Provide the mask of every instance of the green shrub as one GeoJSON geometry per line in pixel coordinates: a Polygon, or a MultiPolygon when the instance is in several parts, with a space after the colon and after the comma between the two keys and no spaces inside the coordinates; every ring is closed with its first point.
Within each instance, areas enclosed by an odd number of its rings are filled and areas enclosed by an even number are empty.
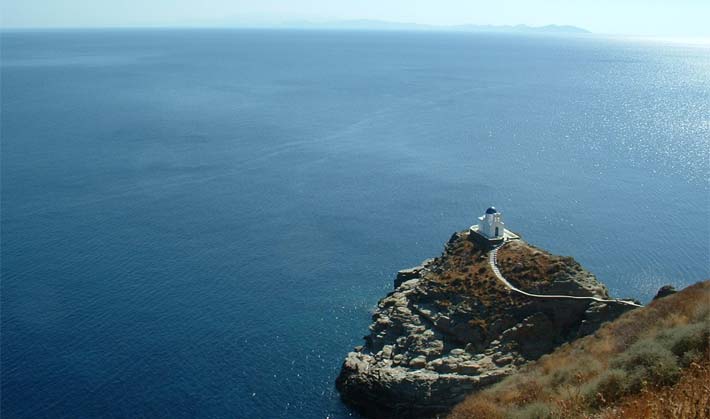
{"type": "Polygon", "coordinates": [[[596,375],[596,372],[604,368],[598,361],[590,357],[584,357],[584,359],[572,365],[561,365],[554,369],[549,375],[548,382],[552,389],[557,389],[566,386],[576,386],[583,382],[587,381],[590,377],[596,375]]]}
{"type": "Polygon", "coordinates": [[[510,419],[549,419],[553,417],[552,410],[548,404],[540,402],[536,402],[518,408],[509,412],[507,417],[510,419]]]}
{"type": "Polygon", "coordinates": [[[570,384],[573,380],[575,370],[572,368],[568,368],[562,367],[559,369],[553,371],[550,375],[549,383],[554,390],[564,385],[570,384]]]}
{"type": "Polygon", "coordinates": [[[704,353],[694,349],[686,352],[681,357],[679,362],[682,367],[688,367],[692,363],[697,363],[701,362],[704,356],[704,353]]]}
{"type": "Polygon", "coordinates": [[[630,385],[629,381],[630,377],[627,371],[620,369],[609,369],[603,373],[594,380],[585,386],[582,391],[583,397],[590,406],[597,407],[601,407],[616,401],[626,394],[630,385]]]}
{"type": "Polygon", "coordinates": [[[705,353],[708,349],[710,334],[710,325],[705,322],[679,326],[664,332],[659,336],[659,340],[678,358],[682,359],[687,352],[692,352],[705,353]]]}
{"type": "Polygon", "coordinates": [[[675,355],[658,341],[650,339],[646,339],[638,341],[611,363],[613,368],[622,369],[629,373],[629,378],[625,390],[630,393],[638,392],[644,387],[648,385],[657,387],[674,384],[678,379],[681,372],[675,355]]]}

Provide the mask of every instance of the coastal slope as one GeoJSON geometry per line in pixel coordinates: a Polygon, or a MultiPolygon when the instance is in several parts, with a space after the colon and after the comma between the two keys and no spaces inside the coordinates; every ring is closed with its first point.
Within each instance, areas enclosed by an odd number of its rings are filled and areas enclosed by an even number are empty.
{"type": "MultiPolygon", "coordinates": [[[[583,299],[538,299],[515,293],[496,277],[489,262],[489,251],[469,239],[469,231],[452,235],[440,257],[425,261],[419,266],[399,272],[395,280],[395,289],[378,303],[365,343],[347,355],[336,383],[343,400],[366,415],[380,417],[419,417],[434,416],[447,411],[473,391],[484,388],[516,372],[520,367],[565,343],[594,332],[602,323],[612,320],[634,307],[626,304],[606,303],[583,299]]],[[[511,284],[523,291],[538,294],[555,294],[610,299],[607,288],[573,259],[554,255],[517,239],[498,250],[497,259],[499,270],[511,284]]]]}
{"type": "Polygon", "coordinates": [[[593,334],[566,345],[530,364],[523,370],[490,388],[471,395],[453,410],[450,419],[467,419],[474,418],[501,419],[514,417],[594,418],[603,419],[626,418],[633,419],[710,418],[710,281],[704,281],[677,292],[665,286],[648,306],[632,311],[605,325],[593,334]]]}

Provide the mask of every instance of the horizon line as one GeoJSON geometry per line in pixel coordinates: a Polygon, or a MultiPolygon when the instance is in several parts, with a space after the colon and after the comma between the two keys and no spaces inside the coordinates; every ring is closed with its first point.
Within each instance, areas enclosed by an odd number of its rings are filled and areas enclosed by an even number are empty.
{"type": "Polygon", "coordinates": [[[526,24],[508,24],[502,25],[476,24],[436,25],[357,19],[341,22],[361,22],[365,21],[387,23],[395,25],[403,25],[422,26],[418,28],[414,27],[409,28],[395,27],[370,28],[364,27],[331,26],[327,23],[301,26],[286,22],[279,24],[238,24],[228,25],[182,24],[148,24],[144,25],[118,24],[95,26],[73,26],[69,25],[49,26],[10,26],[0,25],[0,32],[19,31],[51,31],[108,30],[256,30],[289,30],[312,31],[375,32],[397,32],[410,33],[415,32],[426,33],[439,32],[468,34],[485,33],[519,35],[557,36],[580,37],[616,37],[646,41],[664,41],[674,43],[685,43],[695,45],[710,45],[710,36],[692,35],[656,35],[625,33],[592,32],[586,29],[572,25],[552,24],[533,26],[526,24]],[[576,32],[534,31],[545,27],[573,27],[586,32],[576,32]],[[467,26],[483,28],[480,30],[473,30],[460,29],[467,26]],[[523,27],[532,30],[528,31],[516,31],[515,27],[523,27]],[[485,30],[488,26],[492,30],[485,30]]]}

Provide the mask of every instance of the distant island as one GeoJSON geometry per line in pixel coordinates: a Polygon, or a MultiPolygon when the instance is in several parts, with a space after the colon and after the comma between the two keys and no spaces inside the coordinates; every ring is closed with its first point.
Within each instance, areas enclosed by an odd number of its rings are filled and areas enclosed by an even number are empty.
{"type": "Polygon", "coordinates": [[[427,31],[493,33],[549,34],[583,35],[593,33],[585,29],[570,25],[558,25],[554,24],[539,26],[531,26],[523,24],[513,25],[483,25],[471,24],[449,25],[438,25],[365,19],[343,20],[284,20],[245,18],[234,16],[222,19],[218,21],[210,20],[194,20],[181,22],[189,26],[200,27],[221,27],[244,28],[277,29],[341,30],[399,31],[427,31]]]}
{"type": "Polygon", "coordinates": [[[420,31],[445,31],[468,32],[530,33],[549,34],[590,34],[591,32],[583,28],[569,25],[557,25],[531,26],[522,24],[516,25],[478,25],[474,24],[452,25],[432,25],[413,23],[360,19],[362,20],[345,20],[318,22],[312,21],[296,21],[284,22],[276,26],[286,28],[359,30],[397,30],[420,31]]]}

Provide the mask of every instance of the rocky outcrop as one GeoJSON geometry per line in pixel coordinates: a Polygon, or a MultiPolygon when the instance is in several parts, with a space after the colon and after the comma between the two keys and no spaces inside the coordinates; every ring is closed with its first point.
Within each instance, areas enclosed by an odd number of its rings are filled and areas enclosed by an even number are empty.
{"type": "Polygon", "coordinates": [[[670,285],[664,285],[659,289],[657,293],[654,297],[653,300],[654,300],[668,296],[676,293],[677,292],[674,286],[670,285]]]}
{"type": "MultiPolygon", "coordinates": [[[[528,298],[510,291],[494,277],[487,262],[488,251],[468,239],[468,232],[454,234],[447,244],[443,256],[425,261],[421,266],[398,272],[395,282],[395,289],[378,303],[365,344],[347,355],[336,383],[343,400],[367,415],[375,417],[432,417],[446,411],[468,394],[498,381],[514,372],[526,363],[552,351],[555,347],[596,330],[601,323],[612,320],[631,307],[617,304],[607,304],[584,300],[549,300],[528,298]]],[[[518,240],[501,249],[498,254],[499,268],[506,278],[522,290],[543,294],[560,294],[609,298],[607,288],[571,258],[555,256],[518,240]]]]}

